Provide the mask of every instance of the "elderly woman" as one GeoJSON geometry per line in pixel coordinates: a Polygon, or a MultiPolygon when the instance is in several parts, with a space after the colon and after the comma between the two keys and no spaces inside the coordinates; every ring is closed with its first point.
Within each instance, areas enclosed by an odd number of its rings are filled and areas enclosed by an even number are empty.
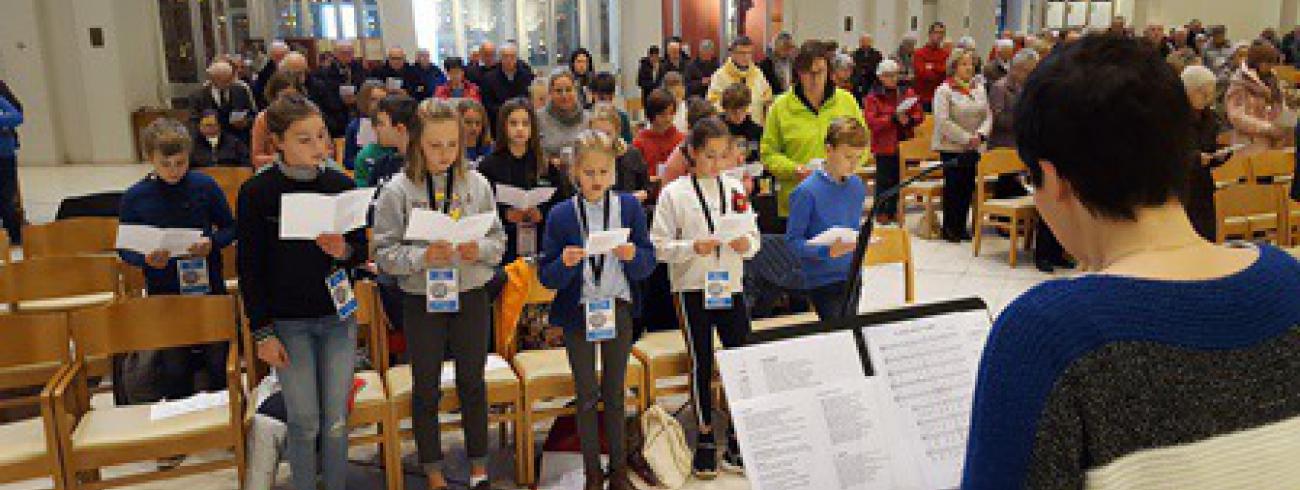
{"type": "Polygon", "coordinates": [[[968,229],[968,216],[975,187],[975,173],[981,150],[988,141],[993,119],[984,87],[976,82],[976,57],[973,51],[956,48],[948,59],[947,68],[948,78],[936,89],[933,107],[935,124],[932,147],[949,166],[944,170],[943,213],[941,236],[945,241],[956,243],[972,238],[968,229]]]}
{"type": "Polygon", "coordinates": [[[1183,69],[1181,77],[1192,110],[1191,119],[1194,134],[1188,142],[1189,153],[1192,157],[1187,196],[1183,199],[1188,216],[1197,233],[1206,240],[1214,240],[1216,233],[1216,220],[1213,196],[1215,189],[1212,169],[1223,164],[1229,155],[1225,153],[1216,153],[1219,124],[1212,107],[1215,97],[1217,78],[1213,72],[1204,66],[1194,65],[1183,69]]]}
{"type": "Polygon", "coordinates": [[[1233,76],[1225,96],[1225,103],[1228,119],[1233,127],[1234,144],[1248,144],[1247,151],[1257,151],[1279,146],[1288,134],[1287,129],[1276,123],[1283,105],[1280,89],[1272,70],[1280,59],[1277,49],[1266,43],[1256,43],[1249,48],[1244,64],[1233,76]]]}
{"type": "MultiPolygon", "coordinates": [[[[548,101],[545,109],[538,114],[538,128],[541,138],[542,150],[547,159],[553,163],[564,154],[566,148],[572,148],[580,133],[589,127],[587,116],[578,101],[578,89],[574,76],[565,68],[557,68],[551,74],[548,80],[548,101]]],[[[561,164],[568,163],[560,159],[561,164]]]]}
{"type": "Polygon", "coordinates": [[[853,73],[854,67],[852,57],[846,53],[841,53],[834,56],[831,66],[831,75],[832,83],[838,88],[853,94],[856,100],[861,100],[861,95],[856,92],[856,88],[853,82],[853,73]]]}
{"type": "Polygon", "coordinates": [[[1037,52],[1029,48],[1025,48],[1016,53],[1009,64],[1006,76],[991,84],[988,90],[988,102],[993,115],[992,129],[989,138],[989,146],[994,147],[1010,148],[1015,146],[1015,140],[1013,123],[1014,119],[1014,107],[1024,83],[1039,61],[1040,57],[1037,52]]]}
{"type": "MultiPolygon", "coordinates": [[[[901,86],[899,73],[902,68],[901,64],[892,59],[886,59],[877,66],[876,75],[878,82],[864,101],[864,115],[871,137],[871,150],[876,162],[875,196],[877,200],[881,199],[883,192],[899,184],[901,176],[901,167],[899,151],[900,142],[914,138],[916,129],[925,117],[914,90],[901,86]],[[907,100],[911,107],[901,107],[907,100]]],[[[897,222],[897,198],[893,197],[881,203],[877,221],[882,224],[897,222]]]]}
{"type": "Polygon", "coordinates": [[[897,49],[893,58],[899,65],[898,78],[901,85],[905,87],[911,87],[914,77],[913,57],[916,47],[917,40],[915,33],[909,33],[904,36],[897,49]]]}
{"type": "Polygon", "coordinates": [[[1035,205],[1067,249],[1094,273],[1039,285],[1008,305],[990,332],[978,369],[962,490],[1124,487],[1192,488],[1203,485],[1244,488],[1300,488],[1300,473],[1290,471],[1300,457],[1294,426],[1300,419],[1300,398],[1289,396],[1300,376],[1300,303],[1300,262],[1272,246],[1223,247],[1207,242],[1195,232],[1179,201],[1185,188],[1192,110],[1177,77],[1158,55],[1137,40],[1107,36],[1090,36],[1054,51],[1029,77],[1017,106],[1017,147],[1033,178],[1035,205]],[[1097,73],[1107,73],[1110,83],[1097,83],[1097,73]],[[1095,107],[1098,100],[1109,102],[1103,111],[1095,107]]]}

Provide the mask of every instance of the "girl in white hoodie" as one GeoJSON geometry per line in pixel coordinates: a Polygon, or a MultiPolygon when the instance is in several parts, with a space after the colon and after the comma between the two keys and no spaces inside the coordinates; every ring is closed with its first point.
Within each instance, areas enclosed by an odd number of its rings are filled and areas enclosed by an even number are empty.
{"type": "MultiPolygon", "coordinates": [[[[658,258],[669,265],[669,273],[679,320],[685,326],[686,342],[692,358],[692,393],[700,430],[693,466],[696,475],[704,479],[715,478],[717,471],[717,450],[712,428],[712,404],[710,384],[713,372],[713,334],[715,330],[725,347],[735,347],[743,343],[750,330],[749,312],[742,293],[744,260],[752,258],[760,247],[760,236],[742,182],[722,173],[732,158],[731,137],[727,125],[715,117],[708,117],[696,123],[687,139],[687,159],[691,174],[688,178],[680,178],[667,185],[660,194],[650,235],[658,258]],[[733,230],[733,220],[742,222],[733,230]]],[[[741,466],[739,448],[732,433],[724,459],[727,464],[737,469],[741,466]]]]}

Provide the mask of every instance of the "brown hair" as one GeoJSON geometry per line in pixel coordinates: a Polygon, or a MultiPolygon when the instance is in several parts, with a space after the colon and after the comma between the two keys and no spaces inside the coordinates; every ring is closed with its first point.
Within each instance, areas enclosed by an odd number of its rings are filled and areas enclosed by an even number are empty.
{"type": "Polygon", "coordinates": [[[478,147],[492,146],[493,138],[487,111],[481,102],[470,98],[461,98],[457,104],[457,109],[463,121],[465,114],[471,110],[477,112],[481,116],[483,128],[480,133],[478,140],[474,143],[478,147]]]}
{"type": "Polygon", "coordinates": [[[268,129],[272,134],[283,137],[284,134],[293,123],[315,116],[320,116],[320,112],[316,105],[301,94],[291,94],[274,99],[266,111],[265,115],[268,129]]]}
{"type": "Polygon", "coordinates": [[[569,172],[571,181],[578,188],[578,168],[585,156],[592,155],[606,156],[611,167],[616,168],[615,161],[619,154],[617,147],[619,139],[602,131],[587,129],[582,131],[576,139],[574,144],[575,150],[575,159],[574,168],[569,172]]]}
{"type": "Polygon", "coordinates": [[[817,59],[825,60],[829,63],[827,55],[827,46],[823,41],[815,40],[807,40],[801,45],[795,58],[792,64],[793,70],[796,74],[809,72],[817,59]]]}
{"type": "Polygon", "coordinates": [[[657,88],[650,92],[646,99],[645,108],[646,117],[651,120],[666,112],[675,108],[676,104],[675,97],[665,89],[661,88],[657,88]]]}
{"type": "Polygon", "coordinates": [[[687,141],[690,147],[697,150],[701,148],[706,144],[708,140],[718,138],[730,138],[731,134],[728,127],[722,120],[715,116],[710,116],[702,119],[692,126],[687,141]]]}
{"type": "Polygon", "coordinates": [[[372,80],[363,83],[357,92],[356,97],[356,107],[360,115],[364,117],[371,118],[375,117],[375,114],[371,113],[369,109],[375,99],[375,90],[386,90],[385,86],[380,82],[372,80]]]}
{"type": "Polygon", "coordinates": [[[854,147],[865,147],[869,145],[868,133],[863,124],[856,119],[847,117],[838,117],[831,121],[825,139],[825,144],[832,147],[837,146],[846,145],[854,147]]]}
{"type": "Polygon", "coordinates": [[[594,105],[589,118],[590,122],[600,121],[604,121],[611,124],[615,129],[616,133],[610,135],[614,140],[614,147],[616,151],[616,155],[623,155],[627,150],[627,142],[623,141],[621,137],[617,132],[622,124],[622,120],[617,108],[612,103],[606,102],[602,102],[594,105]]]}
{"type": "Polygon", "coordinates": [[[724,90],[721,97],[721,105],[724,110],[729,110],[741,108],[748,108],[752,103],[752,94],[748,86],[742,83],[733,83],[724,90]]]}
{"type": "Polygon", "coordinates": [[[432,124],[443,122],[455,122],[457,134],[455,140],[457,148],[455,161],[450,168],[455,173],[458,179],[464,179],[465,155],[463,140],[463,129],[460,116],[453,101],[442,99],[428,99],[420,103],[410,131],[410,136],[404,173],[411,180],[417,182],[423,182],[428,175],[428,170],[422,144],[421,143],[425,129],[432,124]]]}
{"type": "MultiPolygon", "coordinates": [[[[1258,72],[1261,65],[1265,63],[1270,63],[1277,64],[1280,58],[1278,50],[1270,44],[1266,42],[1256,42],[1248,48],[1246,58],[1246,64],[1249,68],[1258,72]]],[[[1262,78],[1272,75],[1267,73],[1256,73],[1262,78]]]]}
{"type": "Polygon", "coordinates": [[[141,135],[141,147],[146,157],[151,159],[155,152],[159,153],[164,157],[170,157],[180,154],[188,154],[192,147],[192,140],[185,126],[180,122],[170,118],[161,118],[155,120],[144,129],[141,135]]]}
{"type": "Polygon", "coordinates": [[[496,137],[493,149],[493,154],[500,155],[509,155],[509,148],[508,119],[514,112],[521,111],[527,114],[530,124],[530,134],[528,139],[526,151],[532,154],[536,162],[537,171],[539,176],[545,173],[547,162],[542,156],[540,132],[537,116],[529,100],[523,97],[517,97],[506,101],[499,110],[496,120],[496,137]]]}
{"type": "Polygon", "coordinates": [[[281,92],[290,88],[297,90],[300,94],[303,93],[302,84],[299,77],[296,73],[285,71],[276,71],[274,75],[268,80],[264,90],[264,98],[272,103],[276,100],[281,92]]]}
{"type": "Polygon", "coordinates": [[[687,127],[693,127],[701,120],[705,118],[717,115],[717,111],[716,106],[701,97],[695,96],[689,98],[687,102],[687,127]]]}

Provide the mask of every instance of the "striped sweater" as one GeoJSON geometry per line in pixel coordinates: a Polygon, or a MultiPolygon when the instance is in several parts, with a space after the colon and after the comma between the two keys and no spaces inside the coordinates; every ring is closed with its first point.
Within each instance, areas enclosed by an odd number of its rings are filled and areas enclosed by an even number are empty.
{"type": "Polygon", "coordinates": [[[963,489],[1149,489],[1300,488],[1300,263],[1276,248],[1262,247],[1259,258],[1249,267],[1227,277],[1204,281],[1159,281],[1098,275],[1044,283],[1018,299],[1002,314],[989,337],[978,374],[963,489]]]}

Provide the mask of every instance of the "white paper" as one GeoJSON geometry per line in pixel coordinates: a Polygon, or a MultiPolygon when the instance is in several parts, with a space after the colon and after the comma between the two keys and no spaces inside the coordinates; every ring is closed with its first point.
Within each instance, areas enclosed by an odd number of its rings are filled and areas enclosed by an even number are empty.
{"type": "Polygon", "coordinates": [[[829,333],[718,351],[716,357],[728,400],[733,402],[815,386],[823,383],[850,378],[864,378],[865,374],[853,334],[847,330],[829,333]]]}
{"type": "Polygon", "coordinates": [[[556,190],[554,187],[537,187],[530,190],[526,190],[513,186],[502,184],[496,184],[496,197],[498,203],[509,205],[513,208],[521,210],[535,208],[551,199],[556,190]]]}
{"type": "Polygon", "coordinates": [[[716,224],[716,230],[711,237],[724,243],[729,242],[746,234],[757,230],[757,215],[753,213],[733,213],[718,217],[716,224]]]}
{"type": "Polygon", "coordinates": [[[147,255],[157,251],[164,250],[173,256],[180,256],[189,255],[189,247],[203,239],[202,231],[195,229],[182,229],[176,228],[166,229],[146,225],[130,224],[121,224],[118,229],[114,248],[133,251],[147,255]]]}
{"type": "Polygon", "coordinates": [[[859,231],[844,227],[831,227],[806,242],[810,245],[822,245],[829,246],[838,241],[849,243],[856,243],[858,232],[859,231]]]}
{"type": "Polygon", "coordinates": [[[358,123],[358,130],[356,136],[356,142],[358,147],[361,148],[373,143],[378,143],[377,134],[374,128],[372,120],[369,118],[361,118],[358,123]]]}
{"type": "Polygon", "coordinates": [[[150,406],[150,421],[156,421],[225,406],[229,404],[229,392],[224,390],[208,393],[202,393],[186,398],[178,400],[158,402],[150,406]]]}
{"type": "Polygon", "coordinates": [[[760,177],[765,169],[763,163],[748,163],[746,164],[738,165],[732,168],[725,170],[723,174],[738,180],[742,180],[748,177],[760,177]]]}
{"type": "MultiPolygon", "coordinates": [[[[510,364],[497,354],[488,354],[484,369],[484,373],[490,373],[497,370],[504,369],[511,369],[510,364]]],[[[441,372],[441,377],[440,381],[442,386],[449,386],[455,383],[455,370],[445,365],[441,372]]]]}
{"type": "Polygon", "coordinates": [[[339,95],[342,97],[347,97],[354,96],[356,92],[356,86],[352,85],[345,84],[339,86],[339,95]]]}
{"type": "Polygon", "coordinates": [[[375,189],[363,188],[352,190],[335,195],[330,195],[311,193],[295,193],[282,195],[280,223],[280,239],[314,239],[323,234],[344,234],[365,225],[367,212],[375,189]]]}
{"type": "Polygon", "coordinates": [[[871,327],[863,329],[875,374],[885,379],[905,421],[904,428],[914,434],[913,439],[920,441],[917,458],[920,465],[925,469],[927,488],[957,488],[960,484],[968,433],[974,387],[979,360],[992,322],[984,310],[955,313],[871,327]]]}
{"type": "Polygon", "coordinates": [[[403,88],[403,79],[396,77],[390,77],[386,79],[386,86],[387,90],[394,91],[399,90],[403,88]]]}
{"type": "Polygon", "coordinates": [[[484,237],[495,222],[496,218],[495,213],[482,213],[456,220],[444,213],[437,211],[425,209],[412,209],[405,235],[406,240],[430,242],[445,241],[455,244],[470,242],[484,237]]]}
{"type": "Polygon", "coordinates": [[[915,97],[911,97],[904,100],[898,105],[897,109],[897,113],[901,114],[906,112],[912,108],[919,100],[915,97]]]}
{"type": "Polygon", "coordinates": [[[587,236],[584,251],[587,255],[592,256],[604,254],[609,252],[620,245],[627,243],[630,232],[630,228],[616,228],[608,230],[590,232],[587,236]]]}

